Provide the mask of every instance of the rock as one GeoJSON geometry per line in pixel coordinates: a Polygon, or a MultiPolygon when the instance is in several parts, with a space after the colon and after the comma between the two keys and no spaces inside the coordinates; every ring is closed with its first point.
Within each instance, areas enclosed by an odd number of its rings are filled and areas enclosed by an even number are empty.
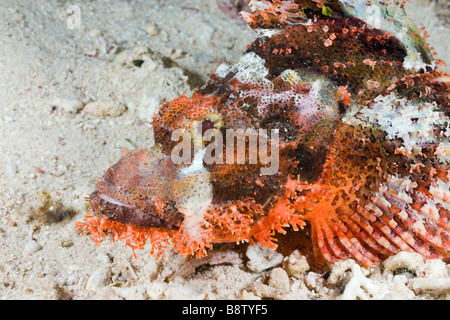
{"type": "Polygon", "coordinates": [[[245,290],[243,290],[240,299],[243,300],[261,300],[261,298],[252,292],[249,292],[245,290]]]}
{"type": "Polygon", "coordinates": [[[349,259],[345,260],[339,261],[333,264],[332,267],[331,272],[328,278],[328,284],[335,285],[341,284],[346,281],[346,275],[348,271],[350,271],[355,262],[353,259],[349,259]]]}
{"type": "Polygon", "coordinates": [[[107,116],[116,117],[122,115],[128,108],[122,104],[113,101],[107,100],[97,100],[99,101],[88,102],[83,109],[84,112],[97,116],[107,116]]]}
{"type": "Polygon", "coordinates": [[[266,248],[262,248],[258,243],[253,246],[249,246],[246,252],[246,256],[247,256],[249,260],[247,263],[247,267],[251,270],[255,272],[261,272],[265,270],[276,266],[280,264],[283,259],[283,255],[272,249],[266,248]]]}
{"type": "Polygon", "coordinates": [[[422,256],[418,253],[404,252],[399,253],[390,257],[383,262],[383,266],[386,271],[394,272],[400,269],[405,269],[410,270],[415,273],[417,273],[417,269],[424,264],[424,260],[422,256]]]}
{"type": "Polygon", "coordinates": [[[61,246],[65,248],[68,248],[73,246],[73,242],[70,240],[62,240],[61,242],[61,246]]]}
{"type": "Polygon", "coordinates": [[[151,36],[154,36],[158,34],[159,32],[158,28],[155,24],[148,22],[144,27],[143,25],[143,29],[151,36]]]}
{"type": "Polygon", "coordinates": [[[13,162],[10,161],[6,163],[6,165],[5,169],[7,174],[12,176],[16,174],[18,170],[17,165],[13,162]]]}
{"type": "Polygon", "coordinates": [[[92,273],[87,282],[86,287],[87,290],[91,290],[93,291],[98,290],[105,286],[109,284],[111,277],[111,270],[110,266],[105,266],[99,268],[92,273]]]}
{"type": "Polygon", "coordinates": [[[294,250],[289,256],[284,259],[283,263],[283,267],[289,276],[296,277],[294,278],[300,279],[304,274],[304,273],[310,269],[310,267],[305,256],[302,256],[298,250],[294,250]]]}
{"type": "Polygon", "coordinates": [[[319,288],[323,286],[324,279],[323,278],[321,275],[314,272],[310,272],[306,274],[305,277],[304,281],[307,288],[311,290],[319,291],[319,288]]]}
{"type": "Polygon", "coordinates": [[[42,248],[41,245],[37,242],[33,240],[25,244],[25,251],[30,252],[28,253],[33,253],[38,251],[42,248]]]}
{"type": "Polygon", "coordinates": [[[447,278],[419,278],[411,279],[408,284],[408,287],[418,294],[427,291],[434,293],[434,294],[439,293],[443,293],[450,292],[450,280],[447,276],[447,278]]]}
{"type": "Polygon", "coordinates": [[[416,270],[417,276],[421,277],[430,278],[448,278],[449,276],[447,268],[447,264],[443,261],[439,259],[433,259],[429,260],[426,260],[423,265],[418,266],[416,270]]]}
{"type": "Polygon", "coordinates": [[[56,106],[56,107],[61,109],[66,112],[74,114],[81,110],[83,106],[83,102],[82,101],[75,98],[63,98],[57,97],[52,103],[52,105],[56,106]]]}
{"type": "Polygon", "coordinates": [[[112,288],[115,293],[120,297],[126,300],[144,300],[148,299],[148,297],[147,292],[145,288],[141,286],[134,286],[132,287],[128,287],[124,288],[118,287],[114,287],[112,288]]]}
{"type": "Polygon", "coordinates": [[[284,269],[278,267],[273,269],[270,274],[270,277],[268,281],[268,285],[274,288],[282,290],[287,291],[290,289],[290,282],[289,277],[287,273],[284,269]]]}
{"type": "Polygon", "coordinates": [[[101,35],[101,31],[99,29],[95,29],[95,28],[91,30],[88,33],[89,36],[93,38],[99,37],[101,35]]]}
{"type": "Polygon", "coordinates": [[[155,300],[160,299],[164,296],[164,292],[165,292],[168,286],[166,282],[160,281],[154,281],[149,283],[146,290],[147,290],[147,295],[150,299],[155,300]]]}
{"type": "MultiPolygon", "coordinates": [[[[171,281],[164,292],[162,299],[169,300],[175,300],[186,299],[186,297],[189,297],[189,300],[205,300],[206,294],[205,290],[197,285],[187,282],[183,280],[179,282],[177,281],[171,281]]],[[[182,278],[177,278],[180,279],[182,278]]]]}
{"type": "Polygon", "coordinates": [[[372,298],[376,298],[383,294],[380,285],[374,282],[370,279],[365,276],[358,264],[354,264],[351,268],[351,279],[347,284],[343,293],[341,297],[342,300],[357,300],[355,299],[366,300],[372,298]]]}

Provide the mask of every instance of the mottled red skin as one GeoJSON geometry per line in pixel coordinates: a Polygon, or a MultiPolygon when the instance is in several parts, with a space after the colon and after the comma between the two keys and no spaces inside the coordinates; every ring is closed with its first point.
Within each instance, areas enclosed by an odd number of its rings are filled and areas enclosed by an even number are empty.
{"type": "Polygon", "coordinates": [[[153,118],[156,146],[149,151],[141,148],[131,152],[108,170],[89,199],[91,216],[77,226],[82,232],[90,232],[97,243],[109,233],[115,239],[122,239],[133,249],[142,248],[147,241],[152,245],[152,253],[164,254],[171,238],[173,248],[181,254],[203,256],[214,242],[256,241],[267,247],[276,248],[274,235],[288,227],[303,228],[308,222],[311,226],[314,250],[318,260],[331,262],[352,258],[364,265],[374,265],[398,251],[416,251],[429,258],[448,258],[450,245],[449,202],[444,189],[441,197],[436,191],[438,185],[448,185],[449,163],[442,160],[440,148],[448,142],[444,127],[435,127],[435,140],[425,142],[419,153],[411,154],[403,152],[401,140],[388,138],[388,134],[375,123],[366,124],[358,113],[352,118],[362,123],[342,121],[352,106],[374,108],[376,96],[394,94],[417,105],[434,102],[443,119],[449,116],[449,76],[440,70],[417,74],[402,67],[407,52],[399,40],[384,31],[366,28],[360,19],[343,17],[336,8],[336,15],[331,18],[312,11],[318,20],[307,25],[290,25],[283,22],[290,17],[273,19],[261,11],[249,18],[251,27],[277,28],[280,32],[270,37],[259,37],[246,51],[263,58],[273,90],[267,91],[257,83],[248,83],[238,80],[232,70],[225,75],[212,74],[210,80],[190,98],[184,96],[163,104],[153,118]],[[180,182],[177,175],[185,165],[175,165],[169,156],[177,141],[171,141],[172,132],[181,128],[189,129],[194,120],[204,120],[205,114],[216,114],[223,123],[219,130],[256,128],[280,129],[280,166],[277,174],[260,176],[261,164],[205,164],[213,194],[212,201],[201,220],[196,222],[198,230],[192,235],[191,217],[177,210],[177,201],[201,183],[192,180],[180,182]],[[318,77],[331,82],[336,94],[320,96],[319,100],[308,100],[314,91],[312,81],[318,77]],[[301,83],[288,83],[282,80],[281,74],[286,69],[301,70],[305,76],[301,83]],[[431,202],[436,205],[433,217],[423,216],[431,202]],[[295,96],[305,101],[300,108],[292,99],[280,99],[287,96],[295,96]],[[305,110],[315,110],[312,115],[305,116],[305,110]],[[412,183],[407,188],[400,183],[412,183]],[[332,37],[332,44],[325,42],[332,37]]]}

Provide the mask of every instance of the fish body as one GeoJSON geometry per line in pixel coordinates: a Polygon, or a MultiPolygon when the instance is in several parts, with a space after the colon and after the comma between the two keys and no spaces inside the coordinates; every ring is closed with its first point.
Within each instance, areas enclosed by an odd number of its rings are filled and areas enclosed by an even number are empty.
{"type": "Polygon", "coordinates": [[[170,248],[183,255],[204,256],[213,243],[232,242],[258,242],[265,247],[276,248],[275,234],[291,227],[295,230],[311,225],[311,239],[317,261],[332,262],[351,258],[366,266],[375,265],[399,251],[419,252],[426,258],[448,258],[450,246],[450,127],[449,114],[450,75],[436,68],[423,39],[412,33],[397,34],[402,15],[392,15],[392,8],[383,10],[392,16],[374,27],[357,16],[364,10],[348,1],[264,1],[248,0],[252,13],[243,13],[244,20],[260,34],[235,65],[223,64],[211,75],[209,80],[190,97],[183,96],[163,104],[153,118],[155,147],[132,150],[105,172],[88,200],[90,214],[76,227],[98,242],[108,235],[123,241],[134,250],[150,243],[157,257],[170,248]]]}

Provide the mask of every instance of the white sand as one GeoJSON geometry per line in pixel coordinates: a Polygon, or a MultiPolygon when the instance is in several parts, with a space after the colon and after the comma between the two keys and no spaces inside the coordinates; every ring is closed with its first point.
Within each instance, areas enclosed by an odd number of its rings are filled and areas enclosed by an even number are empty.
{"type": "MultiPolygon", "coordinates": [[[[417,277],[435,281],[438,288],[421,290],[410,284],[409,271],[394,277],[393,272],[379,268],[363,271],[348,261],[336,266],[328,280],[313,272],[304,272],[309,269],[301,257],[293,255],[279,267],[270,271],[250,270],[237,254],[229,251],[198,263],[185,264],[185,258],[174,256],[157,262],[145,252],[138,252],[139,260],[134,260],[131,251],[119,243],[110,245],[107,241],[99,248],[86,236],[80,236],[74,228],[75,222],[82,220],[85,212],[85,197],[92,191],[97,177],[120,158],[121,147],[132,147],[125,138],[145,148],[152,145],[153,134],[148,120],[162,101],[174,98],[184,92],[189,94],[223,61],[235,62],[255,36],[250,28],[228,17],[219,10],[215,0],[146,0],[123,1],[119,0],[77,1],[81,12],[81,30],[71,29],[67,25],[69,1],[55,0],[1,0],[0,5],[0,277],[0,299],[207,299],[230,298],[323,299],[358,298],[448,299],[448,267],[440,261],[425,262],[411,256],[405,257],[404,268],[413,269],[417,277]],[[91,102],[90,113],[79,109],[91,102]],[[181,269],[185,274],[165,280],[181,269]],[[203,263],[219,265],[201,269],[203,263]],[[95,116],[96,111],[105,116],[95,116]]],[[[408,10],[425,25],[432,36],[429,40],[441,59],[449,61],[448,27],[434,17],[433,6],[420,7],[415,4],[408,10]]],[[[267,256],[258,251],[248,254],[262,260],[255,265],[279,266],[284,257],[274,254],[267,256]]]]}

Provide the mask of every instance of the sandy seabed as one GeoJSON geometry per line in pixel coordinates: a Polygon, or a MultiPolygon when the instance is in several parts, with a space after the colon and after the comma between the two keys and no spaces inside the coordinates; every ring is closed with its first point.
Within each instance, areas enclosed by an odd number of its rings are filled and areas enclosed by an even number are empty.
{"type": "MultiPolygon", "coordinates": [[[[153,145],[153,132],[149,123],[152,115],[162,101],[172,99],[183,93],[191,94],[221,62],[235,62],[255,36],[252,30],[230,12],[221,11],[216,0],[129,0],[80,0],[75,3],[62,0],[1,0],[0,6],[0,299],[352,299],[450,299],[449,267],[441,261],[424,261],[419,255],[403,253],[391,258],[379,267],[365,270],[348,260],[338,264],[325,273],[313,270],[304,256],[295,251],[288,256],[256,247],[235,248],[223,247],[201,260],[190,259],[169,254],[169,258],[157,261],[144,250],[134,259],[131,250],[118,243],[96,246],[88,236],[80,236],[74,228],[75,223],[82,220],[86,210],[85,198],[93,189],[98,176],[121,157],[120,150],[124,147],[132,148],[132,142],[144,148],[153,145]],[[76,21],[78,8],[81,19],[76,21]]],[[[408,5],[407,12],[432,35],[428,40],[440,59],[449,61],[449,11],[423,0],[408,5]]]]}

